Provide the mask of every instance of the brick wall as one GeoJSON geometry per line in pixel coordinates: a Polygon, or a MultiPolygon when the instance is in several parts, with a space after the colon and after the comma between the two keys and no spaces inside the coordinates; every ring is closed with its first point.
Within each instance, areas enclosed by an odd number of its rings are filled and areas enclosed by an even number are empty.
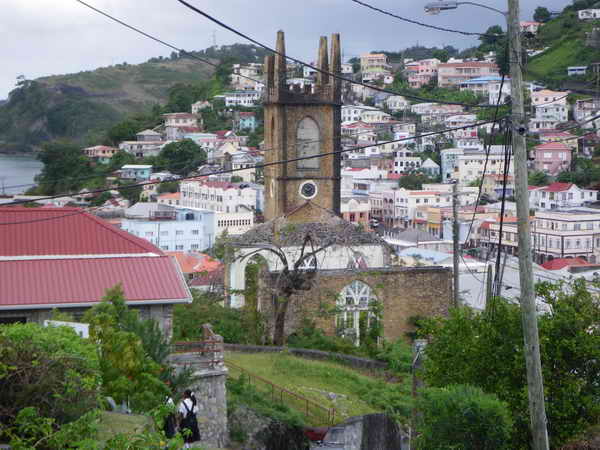
{"type": "MultiPolygon", "coordinates": [[[[331,335],[335,334],[335,318],[332,310],[336,305],[336,298],[343,288],[355,280],[359,280],[369,285],[383,307],[383,334],[385,339],[390,341],[406,337],[405,333],[415,330],[408,322],[409,318],[415,316],[438,316],[447,314],[452,295],[452,273],[450,269],[439,267],[395,267],[393,268],[362,270],[342,270],[320,271],[311,290],[294,295],[290,303],[286,318],[286,335],[293,333],[300,325],[304,317],[311,319],[327,334],[331,335]]],[[[273,328],[271,291],[267,286],[276,279],[278,274],[263,273],[259,283],[259,306],[268,321],[267,327],[271,336],[273,328]]]]}

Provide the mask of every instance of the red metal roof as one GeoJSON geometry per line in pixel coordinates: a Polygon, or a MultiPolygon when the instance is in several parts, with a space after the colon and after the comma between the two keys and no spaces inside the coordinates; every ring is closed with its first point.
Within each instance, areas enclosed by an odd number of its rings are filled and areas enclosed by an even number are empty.
{"type": "Polygon", "coordinates": [[[571,151],[571,147],[567,146],[568,145],[561,143],[563,142],[548,142],[543,144],[542,144],[535,147],[535,150],[546,151],[558,150],[563,151],[571,151]]]}
{"type": "Polygon", "coordinates": [[[573,183],[572,183],[555,182],[545,187],[542,187],[540,190],[548,192],[561,192],[569,190],[573,185],[573,183]]]}
{"type": "Polygon", "coordinates": [[[548,270],[559,270],[565,267],[570,266],[576,265],[577,266],[588,265],[588,262],[581,258],[575,258],[571,259],[563,258],[559,258],[547,261],[541,265],[543,267],[548,270]]]}
{"type": "Polygon", "coordinates": [[[189,293],[174,260],[169,256],[151,257],[92,258],[18,260],[0,261],[0,307],[18,306],[23,307],[62,305],[100,302],[107,289],[121,282],[127,302],[137,302],[154,301],[159,304],[167,300],[178,302],[186,302],[190,300],[189,293]]]}
{"type": "Polygon", "coordinates": [[[0,207],[0,256],[68,255],[143,254],[152,253],[162,255],[162,251],[147,241],[117,229],[109,223],[78,208],[49,208],[0,207]]]}

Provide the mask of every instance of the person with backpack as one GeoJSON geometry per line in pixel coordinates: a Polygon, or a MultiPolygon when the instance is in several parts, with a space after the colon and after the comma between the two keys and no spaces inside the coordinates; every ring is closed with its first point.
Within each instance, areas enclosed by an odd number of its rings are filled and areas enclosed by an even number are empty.
{"type": "Polygon", "coordinates": [[[190,448],[189,444],[200,440],[200,436],[196,414],[197,412],[196,399],[192,391],[188,389],[183,393],[183,398],[179,406],[178,411],[180,415],[180,422],[179,429],[185,440],[185,448],[190,448]]]}

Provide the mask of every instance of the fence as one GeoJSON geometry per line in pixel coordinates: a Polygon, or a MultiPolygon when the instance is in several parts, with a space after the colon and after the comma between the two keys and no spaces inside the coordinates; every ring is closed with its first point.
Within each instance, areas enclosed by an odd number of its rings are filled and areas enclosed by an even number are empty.
{"type": "Polygon", "coordinates": [[[256,375],[237,365],[225,359],[225,364],[228,368],[231,376],[234,372],[238,373],[238,378],[243,375],[250,385],[260,392],[271,397],[272,402],[278,401],[294,410],[301,412],[306,416],[307,422],[314,425],[334,425],[336,411],[335,408],[326,408],[311,400],[303,396],[276,385],[268,380],[256,375]]]}

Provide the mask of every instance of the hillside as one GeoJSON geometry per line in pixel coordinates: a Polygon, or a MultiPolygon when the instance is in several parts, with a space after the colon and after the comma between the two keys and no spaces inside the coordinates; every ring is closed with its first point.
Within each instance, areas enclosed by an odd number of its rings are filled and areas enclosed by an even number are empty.
{"type": "MultiPolygon", "coordinates": [[[[97,136],[129,114],[147,111],[154,105],[166,103],[170,88],[179,83],[189,84],[210,79],[214,72],[214,67],[194,59],[173,53],[170,58],[157,57],[138,65],[125,63],[72,74],[51,76],[23,82],[11,93],[7,102],[0,104],[0,152],[23,153],[37,150],[43,142],[58,138],[71,138],[82,144],[93,142],[93,137],[97,136]]],[[[215,63],[225,62],[234,63],[261,62],[265,52],[251,45],[235,44],[230,46],[214,47],[194,53],[215,63]]]]}
{"type": "MultiPolygon", "coordinates": [[[[555,88],[561,87],[564,83],[569,81],[588,82],[592,80],[592,75],[590,74],[583,78],[571,78],[567,76],[567,66],[588,66],[592,63],[600,61],[600,49],[586,46],[586,33],[590,32],[592,28],[600,26],[600,21],[580,21],[577,16],[577,11],[574,6],[569,6],[557,17],[544,24],[540,29],[536,41],[538,47],[549,47],[544,52],[532,58],[528,62],[525,73],[526,79],[544,82],[555,88]]],[[[582,9],[586,6],[582,2],[576,9],[582,9]]]]}

